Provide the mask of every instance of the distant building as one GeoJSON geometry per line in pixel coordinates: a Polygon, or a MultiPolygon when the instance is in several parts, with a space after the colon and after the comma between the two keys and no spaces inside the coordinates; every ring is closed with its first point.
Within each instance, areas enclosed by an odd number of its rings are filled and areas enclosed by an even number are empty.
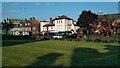
{"type": "Polygon", "coordinates": [[[19,33],[20,29],[20,21],[21,23],[22,19],[14,19],[11,18],[7,19],[8,24],[10,20],[14,25],[14,28],[11,28],[9,32],[11,33],[9,34],[17,35],[21,34],[19,33]]]}
{"type": "Polygon", "coordinates": [[[44,21],[46,20],[41,21],[41,26],[40,24],[41,32],[49,31],[47,32],[56,32],[67,31],[71,31],[76,32],[76,30],[80,27],[78,26],[77,26],[75,21],[72,19],[64,15],[60,16],[58,16],[58,17],[52,20],[52,17],[50,17],[50,21],[44,21]]]}
{"type": "Polygon", "coordinates": [[[39,29],[40,24],[39,26],[40,22],[33,17],[33,18],[28,19],[30,20],[24,19],[26,20],[16,19],[10,19],[8,20],[12,20],[13,24],[14,24],[14,28],[10,29],[10,31],[11,31],[13,35],[34,35],[39,33],[40,27],[39,29]]]}

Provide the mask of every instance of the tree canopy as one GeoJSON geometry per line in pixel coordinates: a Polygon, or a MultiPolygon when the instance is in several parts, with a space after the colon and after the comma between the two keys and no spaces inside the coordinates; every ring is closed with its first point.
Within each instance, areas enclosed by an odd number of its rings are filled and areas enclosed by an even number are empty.
{"type": "Polygon", "coordinates": [[[89,24],[92,23],[96,18],[97,20],[98,15],[94,13],[93,13],[90,11],[88,11],[84,10],[79,17],[77,23],[77,25],[84,28],[89,29],[89,24]]]}
{"type": "Polygon", "coordinates": [[[1,24],[2,24],[2,29],[5,29],[6,30],[6,34],[8,34],[9,29],[14,27],[14,25],[12,21],[8,19],[4,20],[1,24]]]}

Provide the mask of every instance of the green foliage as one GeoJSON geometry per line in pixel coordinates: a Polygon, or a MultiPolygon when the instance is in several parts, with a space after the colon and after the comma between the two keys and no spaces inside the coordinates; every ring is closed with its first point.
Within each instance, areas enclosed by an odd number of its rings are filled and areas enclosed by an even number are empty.
{"type": "Polygon", "coordinates": [[[109,40],[109,43],[114,43],[116,41],[114,40],[109,40]]]}
{"type": "Polygon", "coordinates": [[[86,42],[92,42],[92,40],[91,39],[87,39],[86,42]]]}
{"type": "Polygon", "coordinates": [[[96,19],[97,19],[98,14],[97,16],[96,14],[91,12],[92,11],[83,11],[79,17],[77,22],[77,26],[78,25],[81,27],[89,29],[89,24],[91,23],[96,19]]]}
{"type": "Polygon", "coordinates": [[[95,42],[101,42],[101,39],[96,38],[94,41],[95,42]]]}
{"type": "Polygon", "coordinates": [[[6,30],[6,34],[8,34],[8,31],[11,29],[9,28],[14,28],[14,25],[12,21],[11,20],[7,21],[5,19],[3,23],[2,21],[2,29],[6,30]]]}

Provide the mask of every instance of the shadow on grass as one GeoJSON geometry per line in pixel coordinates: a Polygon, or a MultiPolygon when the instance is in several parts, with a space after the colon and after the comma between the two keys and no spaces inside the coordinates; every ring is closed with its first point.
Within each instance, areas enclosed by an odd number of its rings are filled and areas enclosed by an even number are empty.
{"type": "Polygon", "coordinates": [[[2,43],[2,47],[9,46],[18,45],[19,44],[30,43],[40,41],[46,41],[44,40],[3,40],[2,43]]]}
{"type": "MultiPolygon", "coordinates": [[[[50,53],[48,54],[47,54],[43,56],[38,57],[36,62],[33,63],[29,66],[25,66],[27,67],[29,67],[34,66],[32,67],[37,66],[52,66],[53,63],[54,65],[54,63],[59,57],[63,55],[64,54],[56,53],[50,53]]],[[[58,65],[61,66],[63,65],[58,65]]]]}
{"type": "Polygon", "coordinates": [[[87,48],[75,48],[73,52],[73,54],[71,58],[71,66],[113,66],[117,67],[119,65],[118,61],[119,63],[118,55],[119,55],[118,51],[118,47],[119,49],[120,47],[112,45],[106,45],[105,47],[107,48],[104,48],[108,50],[108,52],[106,53],[101,53],[96,50],[97,49],[87,48]]]}

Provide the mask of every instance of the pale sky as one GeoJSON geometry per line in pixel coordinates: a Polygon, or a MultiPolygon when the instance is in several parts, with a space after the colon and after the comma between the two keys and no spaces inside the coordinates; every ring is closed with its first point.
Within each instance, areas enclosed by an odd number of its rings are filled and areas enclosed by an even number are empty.
{"type": "Polygon", "coordinates": [[[119,2],[119,0],[28,0],[30,1],[26,0],[1,0],[1,2],[119,2]]]}

